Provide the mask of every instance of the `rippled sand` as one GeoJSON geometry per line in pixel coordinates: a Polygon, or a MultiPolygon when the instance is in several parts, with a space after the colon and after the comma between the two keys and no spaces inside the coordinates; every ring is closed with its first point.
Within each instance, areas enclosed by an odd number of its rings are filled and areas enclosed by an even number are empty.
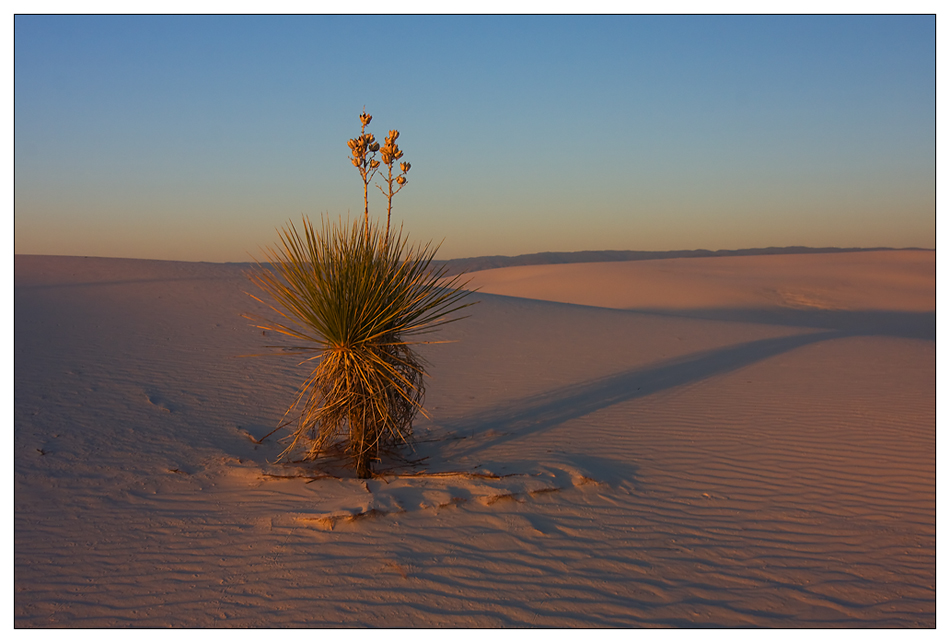
{"type": "Polygon", "coordinates": [[[440,338],[459,341],[422,347],[432,366],[426,403],[430,417],[418,419],[416,452],[382,463],[383,476],[363,483],[334,466],[274,465],[278,435],[256,443],[274,428],[305,372],[292,359],[245,357],[272,341],[239,316],[260,310],[239,265],[17,255],[15,262],[15,625],[19,627],[207,626],[866,626],[935,627],[935,253],[898,251],[820,255],[730,257],[507,268],[473,273],[471,285],[482,288],[470,318],[445,328],[440,338]]]}

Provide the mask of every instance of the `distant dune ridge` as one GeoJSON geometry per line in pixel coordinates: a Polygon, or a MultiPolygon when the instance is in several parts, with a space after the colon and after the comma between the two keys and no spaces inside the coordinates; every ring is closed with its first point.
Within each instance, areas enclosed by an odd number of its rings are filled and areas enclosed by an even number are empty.
{"type": "MultiPolygon", "coordinates": [[[[702,249],[667,251],[597,251],[547,252],[508,256],[499,255],[452,259],[434,263],[447,266],[450,275],[459,273],[514,266],[575,263],[626,261],[699,257],[773,255],[827,253],[865,252],[888,250],[898,250],[894,248],[844,248],[830,247],[816,248],[801,246],[756,248],[733,250],[718,250],[714,251],[702,249]]],[[[901,250],[927,250],[920,248],[904,248],[901,250]]]]}
{"type": "Polygon", "coordinates": [[[247,296],[246,265],[73,257],[15,256],[14,485],[14,625],[18,627],[230,627],[331,626],[432,627],[936,627],[936,280],[934,251],[889,250],[679,258],[508,266],[471,273],[471,286],[480,288],[470,317],[427,337],[444,342],[420,347],[432,375],[425,402],[429,417],[416,420],[416,450],[383,461],[377,479],[359,480],[337,462],[272,464],[283,447],[272,433],[307,368],[292,360],[246,357],[280,341],[240,317],[267,309],[247,296]]]}

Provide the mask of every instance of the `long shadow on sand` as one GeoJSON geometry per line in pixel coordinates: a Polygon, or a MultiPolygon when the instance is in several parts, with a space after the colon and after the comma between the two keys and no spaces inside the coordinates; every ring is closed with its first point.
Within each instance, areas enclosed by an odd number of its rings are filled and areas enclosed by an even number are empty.
{"type": "Polygon", "coordinates": [[[936,313],[932,311],[922,312],[882,311],[852,311],[784,308],[711,308],[678,310],[656,309],[631,309],[626,312],[649,314],[676,318],[764,324],[837,331],[848,336],[884,336],[911,339],[925,339],[934,340],[936,335],[936,313]]]}
{"type": "Polygon", "coordinates": [[[458,437],[475,437],[490,431],[490,437],[480,439],[453,452],[454,457],[469,456],[490,447],[537,433],[617,404],[730,372],[789,351],[818,342],[857,336],[879,336],[931,340],[935,339],[935,312],[922,313],[770,310],[753,311],[745,310],[670,311],[650,311],[650,314],[758,323],[767,323],[824,330],[791,336],[759,340],[689,355],[650,367],[634,369],[590,381],[567,386],[497,406],[469,419],[451,420],[442,425],[441,429],[458,437]]]}

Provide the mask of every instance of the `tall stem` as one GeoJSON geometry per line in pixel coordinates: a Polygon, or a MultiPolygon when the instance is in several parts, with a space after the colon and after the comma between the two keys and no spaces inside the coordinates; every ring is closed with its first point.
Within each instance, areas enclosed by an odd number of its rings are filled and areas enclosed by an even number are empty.
{"type": "Polygon", "coordinates": [[[387,181],[388,185],[387,204],[387,217],[386,238],[388,241],[390,228],[391,208],[391,203],[393,194],[392,183],[392,165],[391,162],[388,166],[388,177],[387,181]]]}
{"type": "MultiPolygon", "coordinates": [[[[368,184],[369,180],[368,175],[368,169],[365,167],[361,169],[362,176],[364,183],[364,234],[368,237],[369,233],[368,222],[368,184]]],[[[361,120],[361,138],[365,133],[366,123],[361,120]]],[[[364,114],[365,112],[365,105],[364,107],[364,114]]]]}
{"type": "Polygon", "coordinates": [[[367,175],[364,175],[364,231],[367,236],[369,235],[368,220],[368,182],[367,175]]]}

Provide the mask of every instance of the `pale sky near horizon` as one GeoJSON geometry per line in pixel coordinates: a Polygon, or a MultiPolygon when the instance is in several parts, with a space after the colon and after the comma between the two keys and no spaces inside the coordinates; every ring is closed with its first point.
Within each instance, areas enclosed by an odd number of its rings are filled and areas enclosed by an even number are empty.
{"type": "MultiPolygon", "coordinates": [[[[408,187],[394,200],[394,215],[416,240],[444,239],[439,258],[548,251],[720,249],[794,245],[935,248],[936,39],[934,16],[248,16],[16,16],[14,23],[14,252],[242,262],[276,240],[275,228],[308,213],[312,218],[362,215],[362,184],[348,157],[347,139],[359,133],[358,115],[365,104],[378,140],[395,127],[411,168],[408,187]]],[[[370,214],[385,216],[384,201],[374,189],[370,214]]]]}

